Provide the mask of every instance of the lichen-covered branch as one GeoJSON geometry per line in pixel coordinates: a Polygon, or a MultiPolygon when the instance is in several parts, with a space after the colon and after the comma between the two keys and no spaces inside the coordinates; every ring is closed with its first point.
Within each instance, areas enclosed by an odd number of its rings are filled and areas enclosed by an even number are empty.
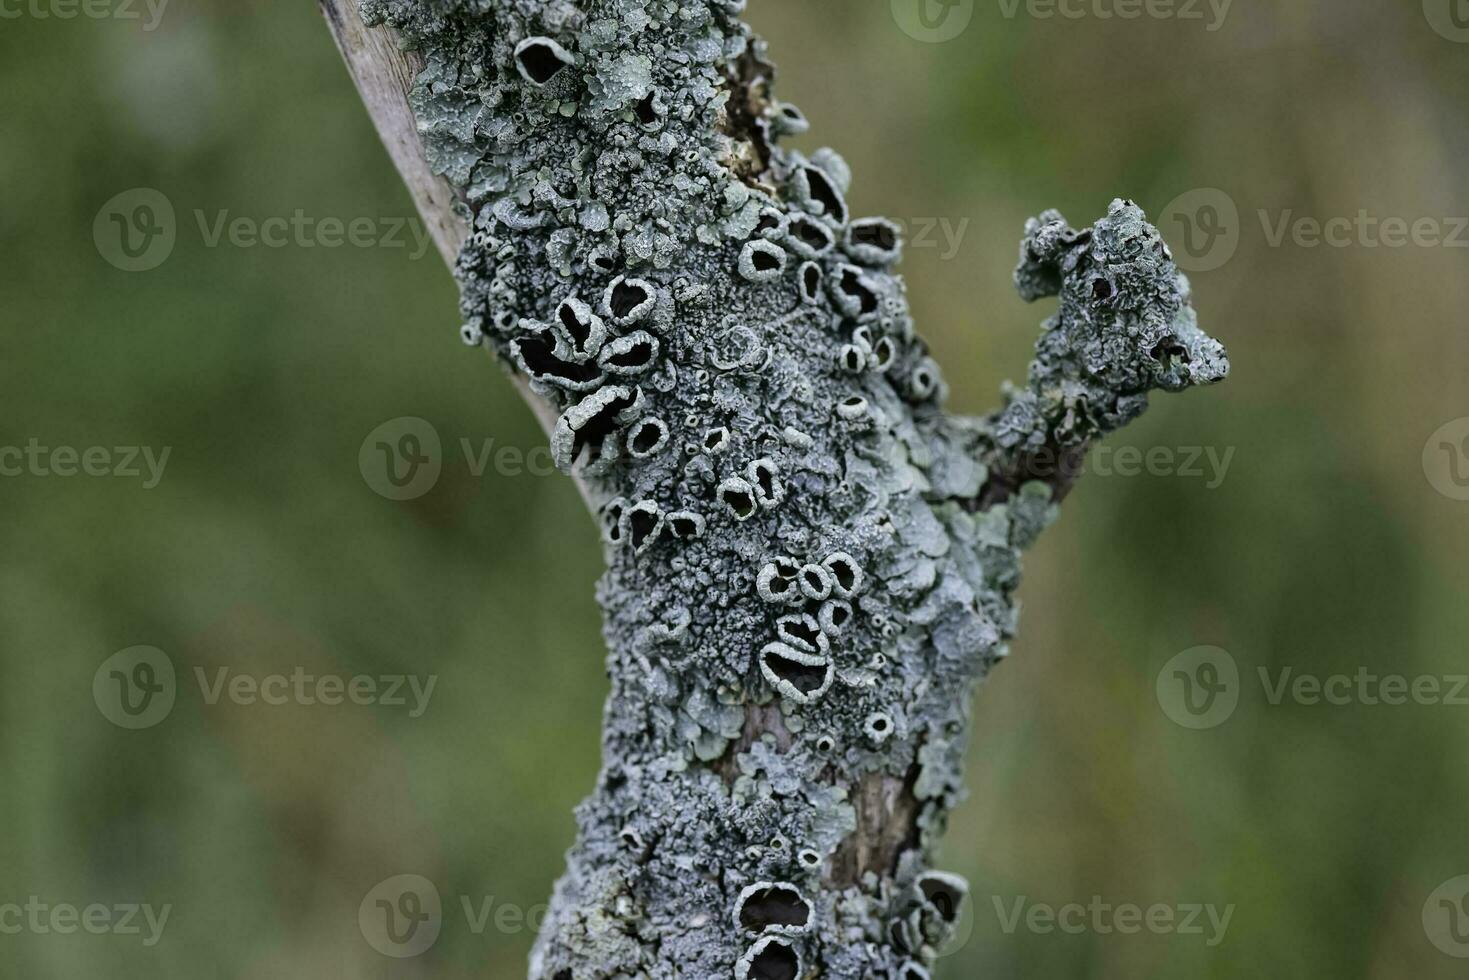
{"type": "Polygon", "coordinates": [[[1185,280],[1137,207],[1118,200],[1092,229],[1074,230],[1053,212],[1028,224],[1016,281],[1024,299],[1061,298],[1038,343],[1028,382],[986,419],[947,415],[941,373],[915,331],[896,266],[903,248],[895,224],[848,213],[849,169],[834,151],[804,157],[781,147],[780,136],[807,127],[799,110],[774,98],[764,47],[740,20],[744,0],[362,0],[367,23],[393,27],[424,61],[411,98],[430,163],[457,187],[474,220],[457,262],[466,343],[492,349],[556,416],[550,444],[558,464],[583,479],[603,525],[609,568],[600,584],[610,681],[600,782],[578,811],[579,834],[530,963],[534,980],[621,978],[922,978],[964,900],[964,882],[929,867],[931,847],[960,795],[971,694],[1013,636],[1020,554],[1047,524],[1089,444],[1141,413],[1150,391],[1214,382],[1228,370],[1222,349],[1196,327],[1185,280]]]}

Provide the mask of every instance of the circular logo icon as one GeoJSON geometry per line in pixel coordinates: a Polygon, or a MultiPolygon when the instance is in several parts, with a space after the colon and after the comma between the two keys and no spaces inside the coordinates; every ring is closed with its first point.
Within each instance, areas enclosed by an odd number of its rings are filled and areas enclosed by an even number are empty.
{"type": "Polygon", "coordinates": [[[135,646],[117,652],[103,662],[94,674],[93,695],[98,708],[107,719],[119,727],[135,730],[149,728],[162,722],[171,712],[176,700],[177,690],[175,670],[169,657],[160,649],[149,646],[135,646]]]}
{"type": "Polygon", "coordinates": [[[1229,719],[1237,708],[1240,696],[1240,681],[1238,667],[1233,657],[1226,650],[1211,646],[1198,646],[1182,652],[1170,659],[1157,676],[1155,687],[1158,702],[1167,716],[1182,727],[1199,730],[1217,727],[1229,719]]]}
{"type": "Polygon", "coordinates": [[[140,272],[156,268],[170,256],[176,242],[176,221],[173,207],[167,196],[152,188],[135,188],[118,194],[105,203],[95,217],[93,227],[94,242],[101,257],[116,268],[129,272],[140,272]]]}
{"type": "Polygon", "coordinates": [[[916,40],[927,43],[942,43],[956,38],[969,26],[975,12],[975,0],[891,0],[892,16],[899,27],[908,35],[916,40]]]}
{"type": "Polygon", "coordinates": [[[369,891],[360,904],[358,917],[360,931],[368,943],[379,953],[394,958],[408,958],[420,955],[432,947],[438,938],[442,927],[442,904],[438,890],[432,882],[420,875],[404,874],[386,879],[369,891]]]}
{"type": "Polygon", "coordinates": [[[436,485],[442,469],[442,448],[438,432],[427,420],[415,417],[398,417],[380,425],[367,436],[359,449],[359,469],[367,485],[375,492],[388,499],[400,501],[414,499],[424,495],[436,485]]]}
{"type": "Polygon", "coordinates": [[[1431,435],[1424,446],[1422,456],[1423,470],[1431,486],[1443,496],[1460,501],[1469,501],[1469,417],[1454,420],[1442,426],[1431,435]]]}
{"type": "Polygon", "coordinates": [[[1439,886],[1429,897],[1422,910],[1422,920],[1425,932],[1434,946],[1447,955],[1456,958],[1469,958],[1469,874],[1453,878],[1439,886]]]}
{"type": "Polygon", "coordinates": [[[1451,41],[1462,43],[1469,43],[1469,0],[1423,0],[1424,15],[1431,27],[1441,36],[1451,41]]]}
{"type": "Polygon", "coordinates": [[[1160,215],[1158,227],[1169,243],[1177,266],[1189,272],[1205,272],[1220,268],[1234,256],[1241,239],[1240,217],[1236,204],[1226,192],[1213,188],[1199,188],[1181,194],[1168,204],[1160,215]]]}

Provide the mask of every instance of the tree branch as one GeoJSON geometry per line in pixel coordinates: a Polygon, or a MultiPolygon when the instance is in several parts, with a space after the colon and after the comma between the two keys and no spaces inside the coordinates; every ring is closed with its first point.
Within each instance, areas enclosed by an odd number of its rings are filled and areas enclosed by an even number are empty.
{"type": "Polygon", "coordinates": [[[830,149],[808,158],[779,146],[781,135],[806,128],[804,116],[774,97],[763,45],[739,19],[745,0],[363,0],[364,17],[322,0],[359,88],[442,247],[464,238],[455,263],[466,341],[495,351],[541,408],[558,466],[582,479],[602,524],[609,569],[600,583],[609,679],[601,779],[578,811],[579,833],[530,963],[533,980],[702,977],[921,980],[956,921],[965,883],[930,867],[932,847],[959,798],[972,692],[1014,636],[1020,555],[1051,520],[1088,445],[1142,413],[1149,392],[1215,382],[1228,370],[1222,348],[1196,328],[1185,279],[1136,205],[1118,200],[1092,229],[1074,230],[1052,211],[1029,223],[1015,280],[1025,300],[1059,295],[1023,388],[1008,389],[1002,408],[979,420],[945,413],[942,374],[915,332],[896,265],[902,248],[896,225],[847,213],[848,166],[830,149]],[[363,24],[392,27],[419,53],[411,60],[363,24]],[[445,215],[456,199],[472,221],[466,234],[445,215]]]}

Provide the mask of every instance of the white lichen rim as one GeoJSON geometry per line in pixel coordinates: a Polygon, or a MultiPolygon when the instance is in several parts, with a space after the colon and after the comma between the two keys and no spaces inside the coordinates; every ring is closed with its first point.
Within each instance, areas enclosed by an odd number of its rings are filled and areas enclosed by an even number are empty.
{"type": "Polygon", "coordinates": [[[761,649],[758,659],[761,672],[771,687],[784,697],[798,704],[808,704],[818,699],[830,689],[835,675],[834,666],[828,657],[802,651],[780,641],[771,641],[761,649]],[[804,667],[824,668],[823,680],[819,686],[809,691],[803,691],[776,672],[769,662],[774,656],[804,667]]]}
{"type": "Polygon", "coordinates": [[[608,337],[605,323],[585,301],[573,296],[566,299],[558,306],[554,328],[558,336],[565,339],[573,360],[586,361],[596,356],[608,337]],[[567,324],[568,318],[586,331],[586,339],[578,341],[567,324]]]}
{"type": "Polygon", "coordinates": [[[796,960],[795,977],[802,977],[804,970],[804,961],[798,948],[783,936],[767,935],[756,941],[737,963],[735,973],[736,980],[752,980],[751,972],[757,959],[764,954],[772,946],[782,947],[791,952],[796,960]]]}
{"type": "Polygon", "coordinates": [[[763,892],[785,891],[793,894],[806,911],[806,922],[800,925],[766,924],[758,933],[769,935],[798,936],[811,931],[814,911],[809,900],[797,886],[789,882],[759,881],[746,886],[740,893],[735,902],[732,914],[735,927],[746,932],[752,931],[743,922],[743,913],[748,900],[763,892]]]}
{"type": "Polygon", "coordinates": [[[821,563],[832,576],[833,584],[832,592],[841,599],[851,599],[861,590],[865,580],[865,574],[860,564],[848,553],[838,550],[826,556],[821,563]],[[850,571],[850,581],[844,583],[842,573],[838,571],[837,566],[843,566],[850,571]]]}
{"type": "Polygon", "coordinates": [[[620,386],[606,386],[590,394],[566,410],[558,419],[552,435],[551,444],[553,459],[562,470],[568,470],[575,461],[573,454],[576,436],[583,427],[599,414],[619,401],[627,400],[632,403],[618,414],[618,421],[629,421],[628,414],[641,406],[641,390],[620,386]]]}
{"type": "Polygon", "coordinates": [[[968,897],[970,889],[968,881],[961,876],[950,872],[938,870],[928,870],[919,875],[914,882],[915,897],[924,908],[932,909],[946,925],[952,925],[958,920],[962,903],[968,897]],[[930,895],[929,884],[935,884],[954,896],[953,907],[946,911],[937,904],[930,895]]]}

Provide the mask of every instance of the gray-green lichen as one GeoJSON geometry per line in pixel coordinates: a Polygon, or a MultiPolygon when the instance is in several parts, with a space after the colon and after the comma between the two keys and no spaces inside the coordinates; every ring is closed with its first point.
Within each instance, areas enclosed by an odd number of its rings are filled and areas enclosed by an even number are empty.
{"type": "Polygon", "coordinates": [[[600,783],[578,811],[579,834],[531,961],[534,980],[617,978],[921,978],[957,916],[964,882],[928,868],[931,846],[962,791],[961,768],[972,692],[1013,636],[1020,553],[1048,523],[1069,483],[1056,465],[1143,411],[1148,391],[1216,381],[1228,370],[1221,347],[1196,328],[1183,277],[1137,207],[1118,200],[1091,230],[1074,231],[1053,211],[1028,224],[1016,281],[1026,300],[1059,294],[1059,311],[1044,327],[1028,382],[995,415],[977,420],[946,415],[941,372],[914,331],[901,280],[891,271],[902,250],[897,226],[847,212],[848,166],[830,149],[806,158],[777,144],[808,124],[796,108],[773,99],[763,45],[740,20],[741,0],[362,0],[368,23],[391,24],[427,61],[412,97],[430,161],[463,189],[474,224],[457,264],[466,342],[489,347],[561,413],[550,443],[559,465],[582,476],[598,501],[610,566],[597,591],[605,612],[610,684],[600,783]]]}

